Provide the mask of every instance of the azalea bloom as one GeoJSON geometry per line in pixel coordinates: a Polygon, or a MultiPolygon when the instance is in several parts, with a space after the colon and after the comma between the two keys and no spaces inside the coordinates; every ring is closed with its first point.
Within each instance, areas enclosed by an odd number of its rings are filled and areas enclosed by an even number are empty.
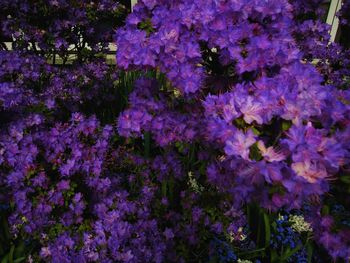
{"type": "Polygon", "coordinates": [[[239,156],[246,160],[249,160],[249,149],[256,141],[254,133],[250,130],[249,130],[245,133],[239,130],[237,130],[232,137],[225,142],[225,146],[224,150],[227,155],[232,156],[239,156]]]}
{"type": "Polygon", "coordinates": [[[267,148],[266,147],[263,141],[261,141],[261,140],[257,142],[258,149],[259,149],[261,154],[264,158],[266,160],[269,162],[277,162],[282,161],[286,159],[286,155],[281,151],[277,151],[271,146],[267,148]]]}
{"type": "Polygon", "coordinates": [[[254,121],[255,121],[259,124],[262,124],[264,121],[262,116],[263,112],[263,105],[259,102],[254,100],[253,97],[249,96],[248,96],[244,102],[240,105],[240,111],[242,112],[244,120],[249,124],[250,124],[254,121]]]}
{"type": "Polygon", "coordinates": [[[314,183],[320,180],[327,178],[328,176],[327,172],[324,167],[313,162],[309,160],[306,160],[306,161],[294,163],[291,166],[297,175],[302,177],[306,179],[309,183],[314,183]]]}
{"type": "MultiPolygon", "coordinates": [[[[235,262],[242,251],[252,261],[270,262],[274,254],[276,261],[295,262],[317,261],[328,262],[343,262],[350,258],[350,231],[341,217],[348,208],[345,198],[349,187],[347,172],[350,162],[350,93],[349,86],[350,54],[341,42],[329,44],[329,27],[320,21],[324,17],[318,7],[323,0],[139,0],[130,14],[126,14],[130,8],[115,0],[54,0],[44,1],[22,0],[0,0],[0,34],[2,41],[11,41],[11,50],[0,42],[0,215],[9,225],[12,235],[5,235],[0,257],[11,258],[11,244],[26,244],[21,251],[14,250],[14,261],[33,256],[32,261],[58,263],[73,262],[235,262]],[[282,217],[273,225],[276,212],[301,214],[312,223],[312,239],[295,235],[297,230],[308,230],[308,225],[282,217]],[[116,57],[112,63],[106,52],[115,34],[116,57]],[[347,207],[340,213],[334,212],[333,204],[339,201],[347,207]],[[320,260],[314,241],[324,246],[320,260]],[[210,239],[219,240],[220,247],[212,244],[210,239]]],[[[343,28],[349,22],[350,1],[344,1],[341,8],[348,7],[337,14],[343,28]]]]}

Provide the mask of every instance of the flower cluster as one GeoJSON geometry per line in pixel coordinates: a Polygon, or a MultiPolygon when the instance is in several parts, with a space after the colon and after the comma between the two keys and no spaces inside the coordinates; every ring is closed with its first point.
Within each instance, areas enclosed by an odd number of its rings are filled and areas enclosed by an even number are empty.
{"type": "MultiPolygon", "coordinates": [[[[324,23],[325,18],[325,9],[318,8],[323,4],[321,0],[301,1],[297,1],[291,1],[294,7],[295,22],[296,24],[293,34],[299,47],[303,52],[303,59],[316,64],[316,67],[322,74],[326,83],[330,83],[338,88],[347,89],[349,82],[350,67],[349,50],[338,43],[330,43],[330,26],[324,23]]],[[[345,27],[347,23],[347,15],[349,12],[349,3],[345,0],[338,16],[341,22],[345,27]]]]}
{"type": "Polygon", "coordinates": [[[65,232],[61,234],[54,240],[48,240],[47,245],[42,248],[40,253],[43,258],[51,262],[84,262],[88,261],[99,262],[144,262],[144,260],[151,262],[163,262],[166,245],[165,241],[168,237],[167,232],[163,233],[159,228],[157,220],[153,218],[150,210],[154,192],[150,187],[146,186],[142,188],[140,194],[136,200],[132,202],[130,193],[120,188],[119,183],[111,180],[108,186],[103,190],[108,192],[102,197],[97,194],[95,198],[98,198],[94,206],[93,211],[96,217],[91,225],[85,222],[87,229],[78,235],[65,232]]]}
{"type": "Polygon", "coordinates": [[[312,231],[310,223],[306,222],[303,216],[299,215],[290,215],[289,218],[289,222],[292,224],[291,227],[293,230],[294,231],[299,233],[306,232],[310,232],[312,231]]]}
{"type": "MultiPolygon", "coordinates": [[[[0,3],[0,40],[12,41],[12,51],[0,44],[0,158],[0,218],[4,212],[11,232],[0,236],[0,257],[17,262],[17,244],[23,241],[28,262],[210,262],[307,262],[321,254],[327,261],[350,258],[349,201],[344,199],[350,192],[350,100],[349,83],[350,69],[349,50],[339,44],[329,44],[329,27],[322,22],[321,0],[304,1],[298,0],[176,0],[140,0],[125,20],[127,7],[120,1],[105,0],[101,1],[63,0],[37,1],[4,1],[0,3]],[[116,65],[107,64],[106,49],[115,33],[116,65]],[[13,247],[2,247],[2,237],[11,235],[13,240],[6,242],[13,247]]],[[[341,24],[347,24],[347,3],[339,14],[341,24]]]]}
{"type": "Polygon", "coordinates": [[[29,55],[25,57],[20,53],[14,51],[12,52],[0,51],[0,65],[1,69],[0,78],[1,83],[0,96],[0,110],[13,111],[23,111],[23,107],[38,103],[39,99],[38,97],[41,91],[46,88],[36,84],[48,77],[46,73],[50,73],[52,68],[40,57],[29,55]]]}
{"type": "Polygon", "coordinates": [[[183,1],[171,2],[142,0],[135,8],[135,12],[127,18],[126,26],[119,30],[116,39],[118,64],[124,69],[130,70],[152,68],[165,75],[169,81],[165,84],[157,83],[148,88],[136,86],[135,92],[130,98],[130,107],[118,118],[118,129],[121,135],[128,137],[141,137],[144,132],[148,132],[159,146],[166,147],[180,143],[199,143],[206,154],[205,161],[207,182],[222,193],[231,195],[233,206],[238,209],[251,202],[257,202],[263,207],[274,211],[281,209],[301,209],[303,204],[330,191],[330,181],[339,176],[349,163],[349,94],[344,76],[348,75],[347,59],[335,56],[334,52],[344,55],[347,51],[338,45],[328,46],[329,37],[328,28],[320,19],[322,12],[314,8],[321,1],[253,1],[183,1]],[[157,120],[172,119],[169,124],[157,120]],[[315,66],[312,59],[320,59],[315,66]]]}
{"type": "Polygon", "coordinates": [[[95,52],[106,50],[108,43],[112,38],[113,32],[113,28],[122,24],[121,15],[125,15],[125,6],[116,1],[107,0],[99,1],[77,1],[67,0],[41,1],[37,2],[29,1],[10,1],[5,0],[0,2],[1,18],[2,36],[9,40],[13,40],[13,46],[17,49],[31,50],[35,52],[45,51],[51,53],[53,49],[56,49],[58,54],[66,55],[69,48],[81,53],[88,47],[95,52]]]}
{"type": "Polygon", "coordinates": [[[272,236],[272,246],[282,246],[289,247],[292,249],[296,248],[301,242],[300,242],[298,234],[294,231],[292,226],[289,226],[288,217],[289,216],[280,216],[276,222],[276,234],[272,236]]]}
{"type": "Polygon", "coordinates": [[[332,209],[332,215],[327,213],[323,211],[321,206],[317,206],[307,209],[306,213],[306,219],[310,222],[313,229],[313,233],[322,246],[324,246],[333,258],[343,258],[347,259],[350,255],[350,251],[349,228],[346,223],[349,215],[345,209],[340,205],[336,205],[334,208],[338,206],[342,209],[336,210],[338,209],[332,209]]]}
{"type": "MultiPolygon", "coordinates": [[[[28,235],[41,246],[40,257],[47,262],[70,262],[93,261],[108,262],[112,261],[133,262],[159,262],[184,260],[183,255],[174,253],[180,245],[174,241],[178,238],[187,244],[189,252],[203,242],[201,235],[223,234],[227,231],[236,231],[242,223],[235,219],[228,222],[226,218],[219,219],[210,212],[218,203],[209,203],[198,193],[187,188],[186,179],[178,175],[176,183],[181,190],[179,194],[180,207],[174,207],[175,190],[171,186],[170,181],[176,173],[184,169],[179,156],[174,152],[155,157],[151,162],[130,153],[123,147],[115,147],[113,141],[116,135],[110,125],[103,125],[94,117],[87,118],[76,112],[68,123],[58,123],[48,130],[41,115],[32,115],[21,122],[13,123],[1,137],[1,161],[2,175],[5,179],[3,186],[12,202],[14,209],[9,219],[13,235],[28,235]],[[160,192],[159,184],[168,182],[169,193],[160,192]],[[187,211],[184,215],[178,212],[187,211]]],[[[228,213],[227,218],[234,218],[228,213]]]]}
{"type": "Polygon", "coordinates": [[[200,117],[200,112],[197,112],[193,105],[188,104],[183,106],[180,102],[166,96],[166,91],[160,93],[157,82],[146,79],[140,79],[135,84],[135,89],[130,95],[130,107],[119,116],[118,123],[118,130],[120,135],[129,137],[130,135],[139,136],[144,132],[151,131],[155,141],[161,146],[164,146],[179,141],[191,142],[195,139],[197,134],[199,134],[199,128],[196,119],[200,117]],[[182,114],[175,109],[178,107],[183,107],[188,110],[186,113],[182,114]]]}
{"type": "Polygon", "coordinates": [[[106,126],[100,130],[99,123],[95,118],[85,119],[79,114],[74,114],[71,124],[58,124],[49,131],[43,130],[34,131],[41,122],[41,117],[36,115],[24,122],[13,124],[2,138],[1,153],[2,163],[7,173],[7,186],[13,194],[13,200],[16,210],[10,218],[16,232],[17,227],[23,227],[29,234],[56,222],[51,218],[53,213],[61,212],[60,223],[65,226],[81,222],[85,204],[81,192],[71,191],[83,183],[100,191],[104,189],[109,182],[100,178],[104,157],[107,151],[109,138],[111,134],[111,126],[106,126]],[[71,178],[79,174],[80,178],[75,178],[71,178]],[[61,208],[67,208],[66,212],[61,208]]]}
{"type": "Polygon", "coordinates": [[[231,247],[224,241],[218,239],[214,239],[212,242],[212,248],[215,254],[216,253],[217,254],[219,263],[220,262],[234,262],[237,260],[237,256],[234,253],[231,247]]]}

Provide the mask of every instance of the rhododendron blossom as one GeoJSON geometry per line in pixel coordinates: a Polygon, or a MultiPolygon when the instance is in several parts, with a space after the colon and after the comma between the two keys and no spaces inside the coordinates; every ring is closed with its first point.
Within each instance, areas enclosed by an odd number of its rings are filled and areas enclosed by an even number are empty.
{"type": "MultiPolygon", "coordinates": [[[[344,43],[330,43],[329,26],[323,22],[322,0],[138,0],[131,13],[130,1],[58,0],[51,1],[1,0],[0,5],[0,41],[0,76],[0,262],[136,262],[318,262],[345,261],[350,258],[350,177],[349,173],[350,157],[350,52],[344,43]],[[113,40],[117,51],[107,50],[113,40]]],[[[343,31],[349,27],[350,3],[344,1],[337,15],[343,31]]]]}

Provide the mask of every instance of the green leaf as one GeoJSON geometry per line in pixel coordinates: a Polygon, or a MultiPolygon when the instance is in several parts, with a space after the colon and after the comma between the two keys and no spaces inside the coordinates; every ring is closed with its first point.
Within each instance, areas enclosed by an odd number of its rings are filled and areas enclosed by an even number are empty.
{"type": "Polygon", "coordinates": [[[153,32],[154,32],[154,29],[152,24],[151,19],[145,19],[145,20],[139,23],[138,25],[138,29],[139,29],[143,30],[147,32],[147,36],[148,35],[153,32]]]}
{"type": "Polygon", "coordinates": [[[271,233],[270,222],[269,217],[267,213],[264,213],[264,217],[265,231],[265,246],[269,246],[271,238],[271,233]]]}
{"type": "Polygon", "coordinates": [[[249,157],[253,160],[259,161],[262,160],[263,157],[262,156],[259,149],[258,148],[257,143],[254,143],[250,148],[250,150],[249,157]]]}
{"type": "MultiPolygon", "coordinates": [[[[14,256],[15,258],[19,258],[24,255],[25,247],[25,245],[23,241],[21,241],[16,247],[14,252],[14,256]]],[[[17,260],[13,261],[16,262],[16,261],[17,260]]]]}
{"type": "Polygon", "coordinates": [[[1,224],[2,230],[2,234],[4,235],[3,237],[7,240],[11,239],[9,227],[7,220],[4,216],[2,219],[2,226],[1,224]]]}
{"type": "Polygon", "coordinates": [[[15,261],[14,259],[14,263],[18,263],[23,261],[27,258],[25,257],[19,257],[21,258],[17,258],[15,261]]]}
{"type": "Polygon", "coordinates": [[[246,124],[243,118],[241,117],[242,118],[238,118],[234,120],[234,125],[238,128],[242,128],[242,129],[246,127],[246,124]]]}
{"type": "Polygon", "coordinates": [[[285,131],[289,130],[289,129],[292,125],[292,123],[293,122],[284,120],[282,123],[282,130],[285,131]]]}
{"type": "Polygon", "coordinates": [[[297,247],[293,249],[287,248],[286,252],[284,253],[283,253],[282,257],[282,261],[286,260],[298,251],[299,251],[301,247],[300,245],[298,246],[297,247]]]}
{"type": "Polygon", "coordinates": [[[343,176],[345,175],[341,176],[340,177],[340,181],[344,182],[345,183],[350,183],[350,176],[349,175],[343,176]]]}
{"type": "Polygon", "coordinates": [[[310,263],[312,262],[313,248],[311,244],[308,244],[307,247],[307,262],[310,263]]]}
{"type": "Polygon", "coordinates": [[[13,244],[10,249],[9,256],[9,263],[13,263],[13,258],[15,246],[13,244]]]}
{"type": "Polygon", "coordinates": [[[167,196],[167,183],[168,182],[164,181],[163,180],[161,188],[162,190],[162,196],[165,197],[167,196]]]}
{"type": "Polygon", "coordinates": [[[8,262],[9,254],[6,254],[1,261],[1,263],[8,263],[9,261],[8,262]]]}
{"type": "Polygon", "coordinates": [[[253,127],[251,128],[254,134],[258,136],[262,133],[254,127],[253,127]]]}
{"type": "Polygon", "coordinates": [[[324,205],[321,210],[321,213],[324,217],[324,215],[328,215],[330,211],[330,209],[328,205],[324,205]]]}
{"type": "Polygon", "coordinates": [[[276,262],[280,262],[279,259],[279,257],[276,251],[274,250],[272,250],[271,253],[271,261],[272,263],[276,262]]]}

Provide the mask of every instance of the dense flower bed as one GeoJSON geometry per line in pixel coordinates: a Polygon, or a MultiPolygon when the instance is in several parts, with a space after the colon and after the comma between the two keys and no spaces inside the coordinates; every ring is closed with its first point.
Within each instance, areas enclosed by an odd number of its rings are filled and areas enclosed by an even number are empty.
{"type": "MultiPolygon", "coordinates": [[[[0,1],[1,38],[13,40],[12,51],[1,45],[0,56],[0,198],[1,208],[0,259],[4,262],[295,262],[346,262],[350,257],[350,177],[349,173],[350,141],[350,51],[335,43],[329,44],[329,28],[322,20],[321,1],[277,0],[187,0],[171,1],[140,0],[130,15],[126,1],[84,1],[78,0],[40,1],[0,1]],[[117,46],[115,66],[106,62],[107,47],[113,36],[117,46]]],[[[339,14],[340,22],[347,25],[350,4],[345,3],[339,14]]]]}

